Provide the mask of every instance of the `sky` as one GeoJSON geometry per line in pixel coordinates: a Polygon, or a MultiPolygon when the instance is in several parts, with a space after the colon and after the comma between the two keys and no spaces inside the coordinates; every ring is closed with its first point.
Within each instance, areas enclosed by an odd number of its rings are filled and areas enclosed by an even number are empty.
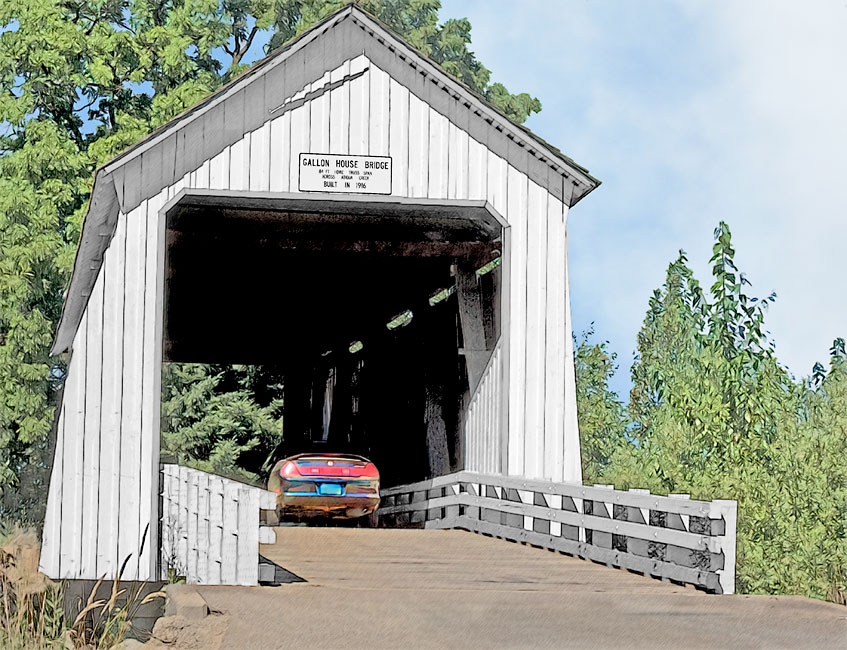
{"type": "Polygon", "coordinates": [[[543,110],[525,125],[588,169],[603,183],[569,213],[570,274],[573,327],[577,335],[594,323],[596,341],[606,340],[618,356],[619,370],[612,386],[623,396],[629,391],[629,372],[639,330],[652,292],[662,284],[668,264],[684,249],[702,286],[711,286],[709,259],[715,226],[723,219],[731,228],[738,266],[752,284],[747,295],[778,295],[765,320],[779,359],[798,379],[809,374],[815,361],[827,362],[833,338],[847,336],[847,178],[847,0],[702,0],[638,0],[442,0],[441,19],[467,17],[472,25],[472,51],[511,92],[527,92],[541,99],[543,110]]]}

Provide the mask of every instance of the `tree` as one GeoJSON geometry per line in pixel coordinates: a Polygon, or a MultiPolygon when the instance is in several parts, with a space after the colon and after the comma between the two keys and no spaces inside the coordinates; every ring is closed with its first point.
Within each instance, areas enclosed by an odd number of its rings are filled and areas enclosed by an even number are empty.
{"type": "MultiPolygon", "coordinates": [[[[0,0],[0,285],[0,492],[12,498],[24,469],[45,468],[51,451],[47,442],[66,361],[48,354],[61,309],[62,293],[68,281],[93,178],[92,171],[247,68],[258,42],[273,50],[341,6],[342,2],[323,0],[0,0]]],[[[526,95],[512,95],[499,84],[490,84],[490,73],[469,50],[470,24],[465,20],[450,20],[438,25],[438,0],[362,0],[360,4],[518,122],[541,109],[539,101],[526,95]]],[[[19,516],[40,520],[37,504],[19,516]]],[[[242,404],[235,398],[218,403],[220,408],[242,404]]]]}
{"type": "Polygon", "coordinates": [[[682,255],[669,266],[665,284],[654,293],[638,341],[638,351],[632,370],[633,386],[628,407],[630,439],[617,448],[603,471],[604,480],[620,488],[639,487],[658,493],[683,492],[700,499],[729,498],[738,499],[737,560],[737,588],[742,593],[803,594],[844,603],[845,568],[847,564],[847,476],[843,461],[847,445],[847,372],[843,338],[832,344],[830,371],[816,363],[813,379],[798,383],[779,365],[763,330],[766,306],[775,299],[772,293],[764,302],[745,295],[746,278],[736,268],[729,227],[721,222],[715,232],[712,262],[713,283],[708,297],[703,295],[682,255]]]}
{"type": "MultiPolygon", "coordinates": [[[[466,19],[450,19],[438,25],[438,12],[441,7],[441,0],[355,0],[356,4],[374,16],[405,39],[408,43],[436,62],[446,71],[477,92],[512,120],[522,124],[532,113],[541,112],[541,102],[525,93],[511,94],[501,83],[491,83],[491,73],[468,48],[471,42],[471,23],[466,19]]],[[[284,0],[277,3],[274,21],[275,32],[270,42],[270,48],[274,49],[292,37],[306,30],[316,22],[349,3],[349,0],[284,0]]]]}
{"type": "Polygon", "coordinates": [[[608,385],[614,373],[616,355],[607,350],[608,342],[590,343],[593,332],[593,326],[583,336],[576,346],[575,364],[577,405],[583,481],[588,484],[598,481],[606,470],[616,449],[625,444],[626,438],[624,406],[608,385]]]}

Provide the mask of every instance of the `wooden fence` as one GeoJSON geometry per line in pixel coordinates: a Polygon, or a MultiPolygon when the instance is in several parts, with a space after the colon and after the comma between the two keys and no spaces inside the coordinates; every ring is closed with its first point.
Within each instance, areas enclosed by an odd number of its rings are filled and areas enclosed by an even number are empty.
{"type": "Polygon", "coordinates": [[[587,486],[463,472],[382,491],[379,512],[381,526],[422,526],[428,528],[457,528],[539,546],[655,577],[693,585],[711,592],[729,594],[734,592],[735,570],[735,542],[737,503],[731,500],[693,501],[686,495],[656,496],[645,490],[618,491],[607,485],[587,486]]]}
{"type": "Polygon", "coordinates": [[[272,492],[193,469],[172,464],[163,464],[162,468],[160,553],[162,578],[166,579],[170,569],[190,583],[234,585],[257,585],[259,581],[259,543],[275,543],[274,530],[260,525],[260,510],[273,510],[276,504],[276,495],[272,492]]]}

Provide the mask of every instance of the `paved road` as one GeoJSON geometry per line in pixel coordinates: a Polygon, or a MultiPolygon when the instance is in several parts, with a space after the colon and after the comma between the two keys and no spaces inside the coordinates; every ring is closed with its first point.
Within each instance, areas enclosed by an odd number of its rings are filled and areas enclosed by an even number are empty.
{"type": "Polygon", "coordinates": [[[228,628],[221,645],[222,649],[333,648],[404,649],[481,648],[486,650],[516,648],[847,648],[847,608],[797,597],[715,596],[547,551],[460,531],[390,530],[290,527],[277,529],[277,544],[260,549],[263,555],[305,581],[274,587],[198,587],[211,608],[227,614],[228,628]]]}

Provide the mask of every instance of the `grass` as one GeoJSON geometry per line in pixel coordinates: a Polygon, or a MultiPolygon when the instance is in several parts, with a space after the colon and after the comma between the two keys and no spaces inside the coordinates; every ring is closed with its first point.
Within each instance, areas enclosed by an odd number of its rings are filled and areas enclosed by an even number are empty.
{"type": "Polygon", "coordinates": [[[64,586],[51,580],[38,572],[39,542],[34,530],[15,527],[0,531],[0,648],[7,650],[37,650],[59,648],[64,650],[87,649],[106,650],[123,641],[131,626],[132,617],[142,605],[164,596],[164,592],[154,592],[142,597],[143,582],[128,590],[120,587],[120,577],[130,557],[125,560],[106,597],[98,598],[103,577],[93,587],[83,607],[73,620],[67,620],[64,611],[64,586]]]}

